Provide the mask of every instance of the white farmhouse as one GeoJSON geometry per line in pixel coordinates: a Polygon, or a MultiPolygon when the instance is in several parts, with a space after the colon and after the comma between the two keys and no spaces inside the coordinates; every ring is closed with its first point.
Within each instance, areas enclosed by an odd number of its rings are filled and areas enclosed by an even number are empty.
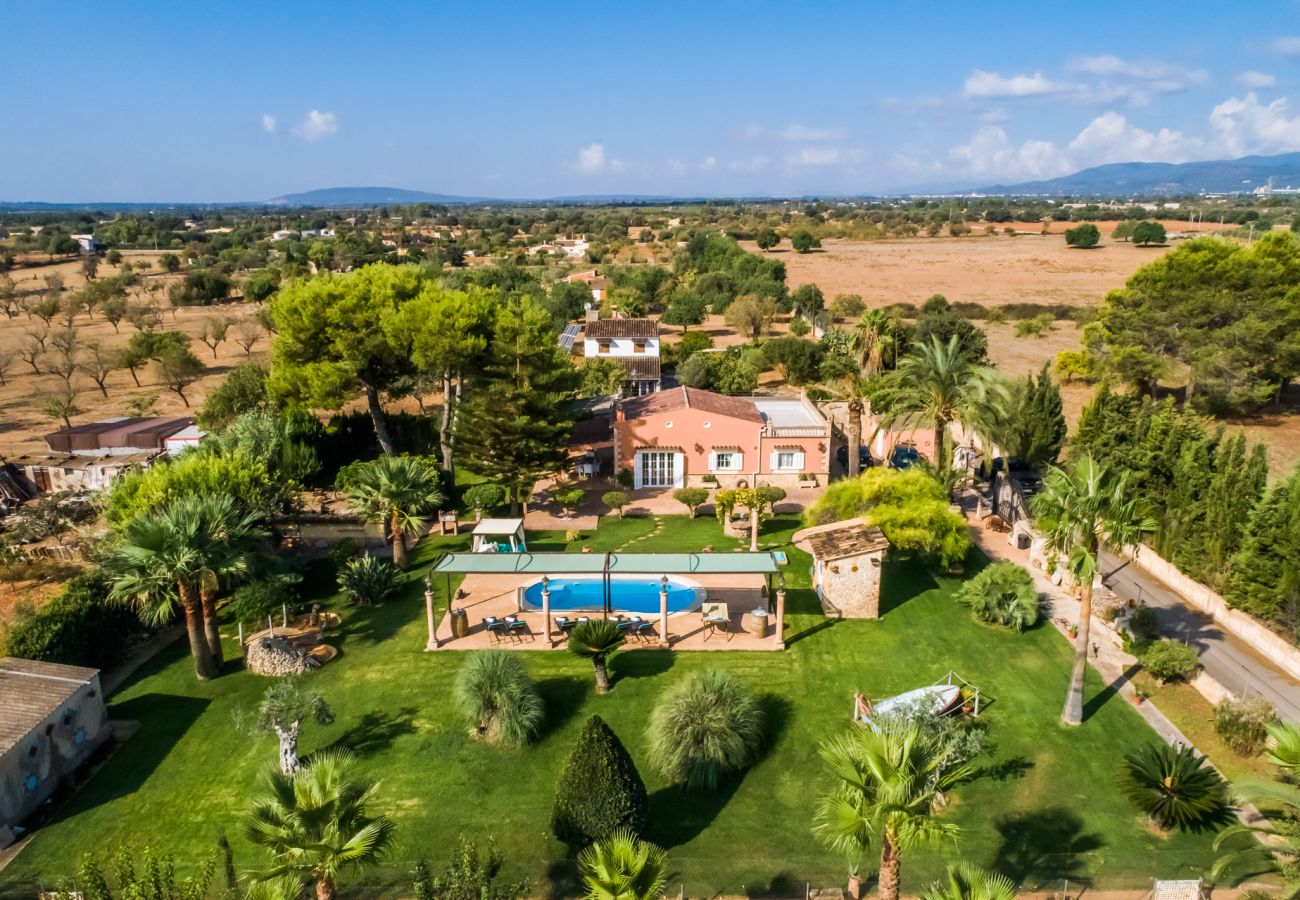
{"type": "Polygon", "coordinates": [[[657,321],[646,318],[614,318],[606,319],[590,318],[585,323],[584,354],[587,359],[610,358],[620,363],[628,370],[629,395],[639,395],[657,392],[661,385],[660,340],[657,321]]]}

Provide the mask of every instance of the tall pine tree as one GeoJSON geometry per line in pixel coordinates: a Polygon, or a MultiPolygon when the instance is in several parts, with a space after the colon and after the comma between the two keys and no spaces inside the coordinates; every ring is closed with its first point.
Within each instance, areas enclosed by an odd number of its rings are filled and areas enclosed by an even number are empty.
{"type": "Polygon", "coordinates": [[[565,353],[559,348],[549,313],[528,296],[508,302],[497,314],[484,371],[487,380],[462,403],[456,421],[457,451],[475,472],[501,482],[509,492],[513,509],[525,508],[535,482],[564,465],[573,421],[570,405],[580,377],[565,353]]]}
{"type": "Polygon", "coordinates": [[[1300,468],[1290,478],[1272,488],[1257,505],[1250,517],[1241,548],[1234,557],[1226,599],[1231,606],[1267,620],[1276,620],[1293,607],[1300,592],[1300,468]]]}

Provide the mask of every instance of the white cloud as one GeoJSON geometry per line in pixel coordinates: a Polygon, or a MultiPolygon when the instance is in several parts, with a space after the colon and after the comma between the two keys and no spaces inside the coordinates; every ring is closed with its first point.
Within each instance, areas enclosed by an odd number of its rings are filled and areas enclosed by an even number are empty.
{"type": "Polygon", "coordinates": [[[804,147],[796,154],[788,158],[792,164],[802,166],[824,166],[835,165],[843,161],[844,155],[842,151],[834,148],[804,147]]]}
{"type": "Polygon", "coordinates": [[[1004,129],[998,126],[986,125],[976,131],[969,143],[952,148],[949,157],[962,166],[966,174],[994,178],[1014,178],[1018,180],[1053,177],[1070,171],[1070,164],[1058,147],[1050,141],[1028,140],[1018,146],[1012,143],[1004,129]]]}
{"type": "Polygon", "coordinates": [[[1238,74],[1234,79],[1236,83],[1249,89],[1269,87],[1275,84],[1276,79],[1273,75],[1253,70],[1247,70],[1238,74]]]}
{"type": "Polygon", "coordinates": [[[1254,92],[1248,92],[1244,98],[1231,98],[1215,106],[1210,114],[1209,119],[1217,145],[1226,155],[1235,156],[1290,152],[1300,150],[1300,116],[1291,116],[1287,98],[1279,98],[1266,105],[1260,104],[1254,92]]]}
{"type": "Polygon", "coordinates": [[[734,160],[728,163],[728,168],[734,171],[748,173],[752,173],[764,170],[770,165],[771,161],[767,156],[761,155],[758,155],[743,159],[734,160]]]}
{"type": "Polygon", "coordinates": [[[332,112],[322,112],[313,108],[306,116],[301,124],[292,129],[293,134],[309,142],[319,141],[338,132],[340,126],[337,116],[332,112]]]}
{"type": "Polygon", "coordinates": [[[781,131],[779,135],[783,140],[798,142],[820,142],[843,139],[844,133],[841,129],[825,129],[811,128],[796,124],[791,124],[781,131]]]}
{"type": "Polygon", "coordinates": [[[1082,168],[1116,162],[1141,161],[1183,162],[1197,155],[1203,148],[1203,142],[1167,128],[1152,132],[1129,124],[1123,115],[1110,111],[1092,120],[1068,145],[1068,157],[1073,167],[1082,168]]]}
{"type": "Polygon", "coordinates": [[[706,171],[711,171],[715,169],[717,165],[717,158],[711,155],[704,158],[700,165],[701,170],[706,171]]]}
{"type": "Polygon", "coordinates": [[[603,144],[599,143],[594,143],[578,150],[577,168],[581,171],[589,173],[595,173],[606,171],[617,173],[622,171],[625,167],[623,162],[617,159],[607,158],[603,144]]]}
{"type": "Polygon", "coordinates": [[[1182,89],[1191,84],[1205,84],[1210,78],[1204,69],[1195,69],[1154,61],[1136,61],[1126,60],[1112,54],[1093,55],[1072,60],[1070,67],[1074,71],[1106,77],[1118,77],[1150,82],[1153,88],[1161,92],[1171,92],[1182,89]]]}
{"type": "Polygon", "coordinates": [[[1281,55],[1293,57],[1300,57],[1300,36],[1284,36],[1276,39],[1269,43],[1269,49],[1273,52],[1281,55]]]}
{"type": "Polygon", "coordinates": [[[1031,75],[1021,74],[1006,76],[977,69],[965,80],[964,93],[967,97],[994,98],[999,97],[1020,97],[1067,93],[1077,90],[1077,86],[1050,81],[1040,71],[1031,75]]]}
{"type": "Polygon", "coordinates": [[[277,121],[275,117],[269,114],[263,114],[261,118],[261,126],[264,131],[268,133],[275,133],[277,129],[277,121]]]}

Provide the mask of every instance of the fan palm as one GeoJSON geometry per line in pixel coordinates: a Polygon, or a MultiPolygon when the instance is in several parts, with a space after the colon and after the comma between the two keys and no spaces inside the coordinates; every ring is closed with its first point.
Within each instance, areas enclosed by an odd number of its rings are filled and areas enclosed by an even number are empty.
{"type": "Polygon", "coordinates": [[[474,722],[476,730],[487,741],[516,747],[524,745],[539,732],[544,715],[544,703],[518,656],[504,651],[475,651],[468,655],[457,676],[455,698],[462,711],[474,722]]]}
{"type": "Polygon", "coordinates": [[[1155,521],[1144,514],[1139,500],[1128,498],[1128,475],[1124,472],[1113,472],[1085,453],[1068,470],[1050,466],[1040,491],[1031,498],[1030,506],[1050,552],[1067,559],[1066,568],[1079,588],[1080,606],[1073,668],[1062,719],[1068,725],[1082,724],[1084,679],[1089,642],[1094,580],[1098,571],[1098,554],[1102,548],[1115,549],[1136,543],[1144,533],[1155,530],[1155,521]]]}
{"type": "Polygon", "coordinates": [[[1294,781],[1300,774],[1300,726],[1289,723],[1275,723],[1266,727],[1273,744],[1265,755],[1266,759],[1281,770],[1283,775],[1294,781]]]}
{"type": "Polygon", "coordinates": [[[386,528],[392,540],[394,562],[400,568],[405,568],[407,563],[405,540],[407,534],[418,534],[425,524],[427,514],[436,510],[444,501],[435,470],[420,460],[406,455],[381,457],[359,467],[348,489],[350,503],[355,510],[369,521],[386,528]]]}
{"type": "Polygon", "coordinates": [[[590,659],[594,669],[597,693],[606,693],[611,689],[606,664],[607,657],[621,647],[625,639],[613,621],[602,619],[593,619],[578,624],[571,630],[567,645],[569,652],[577,656],[590,659]]]}
{"type": "Polygon", "coordinates": [[[945,878],[935,882],[921,894],[921,900],[1015,900],[1018,892],[1015,884],[1006,876],[986,870],[965,861],[948,867],[945,878]]]}
{"type": "Polygon", "coordinates": [[[316,755],[309,765],[290,776],[273,769],[267,773],[267,793],[255,801],[243,832],[250,842],[267,848],[274,858],[270,868],[254,877],[258,882],[291,877],[304,884],[313,882],[318,900],[333,900],[337,878],[344,869],[365,865],[379,858],[391,843],[394,825],[386,816],[368,817],[365,806],[372,799],[378,784],[355,774],[355,758],[348,752],[327,752],[316,755]]]}
{"type": "Polygon", "coordinates": [[[1259,825],[1235,824],[1223,830],[1216,839],[1214,847],[1220,854],[1210,872],[1210,878],[1215,881],[1230,879],[1232,883],[1267,873],[1278,874],[1282,880],[1281,900],[1295,900],[1300,897],[1300,868],[1295,863],[1300,857],[1300,834],[1293,824],[1300,816],[1300,789],[1294,785],[1245,776],[1234,783],[1239,798],[1270,811],[1270,819],[1259,825]],[[1223,850],[1229,844],[1235,844],[1235,849],[1223,850]]]}
{"type": "Polygon", "coordinates": [[[886,374],[876,398],[886,426],[914,428],[929,425],[934,431],[934,464],[944,468],[943,444],[949,425],[959,420],[967,432],[986,434],[993,429],[1008,404],[1008,392],[1004,381],[993,368],[978,364],[955,335],[944,344],[936,335],[901,359],[893,372],[886,374]]]}
{"type": "Polygon", "coordinates": [[[848,454],[847,469],[849,477],[856,477],[860,471],[860,454],[863,441],[863,415],[869,407],[870,397],[875,386],[875,381],[856,373],[851,373],[841,378],[838,386],[831,389],[834,395],[846,403],[847,411],[847,430],[848,454]]]}
{"type": "Polygon", "coordinates": [[[895,362],[900,341],[895,320],[886,312],[880,309],[873,309],[866,312],[857,324],[854,337],[858,356],[859,367],[863,376],[877,376],[888,366],[895,362]]]}
{"type": "Polygon", "coordinates": [[[252,541],[265,534],[256,527],[256,515],[240,513],[229,495],[181,497],[156,510],[143,514],[128,523],[120,542],[104,563],[113,578],[111,596],[116,600],[133,604],[144,621],[155,624],[171,620],[178,603],[184,613],[192,656],[199,679],[215,678],[223,661],[215,595],[222,581],[246,573],[253,557],[252,541]]]}
{"type": "Polygon", "coordinates": [[[882,723],[877,730],[858,730],[823,743],[820,752],[837,781],[835,786],[819,805],[814,831],[831,850],[845,854],[851,861],[853,878],[857,876],[858,863],[874,836],[881,842],[879,891],[881,900],[898,900],[901,852],[959,834],[957,825],[936,821],[933,811],[941,795],[970,774],[966,765],[949,766],[951,750],[913,723],[891,721],[882,723]]]}
{"type": "Polygon", "coordinates": [[[668,690],[653,710],[647,726],[649,753],[660,773],[668,780],[684,784],[688,790],[716,790],[720,778],[748,767],[756,758],[763,736],[763,714],[757,699],[736,677],[723,670],[712,669],[694,673],[668,690]]]}
{"type": "Polygon", "coordinates": [[[1125,756],[1121,784],[1122,790],[1136,806],[1162,828],[1197,828],[1222,817],[1227,807],[1225,782],[1212,767],[1205,765],[1205,759],[1188,746],[1175,747],[1162,743],[1145,745],[1137,751],[1125,756]]]}
{"type": "Polygon", "coordinates": [[[656,900],[663,895],[667,874],[667,855],[663,850],[653,844],[640,840],[631,829],[621,828],[584,849],[578,856],[579,873],[586,888],[588,900],[656,900]]]}

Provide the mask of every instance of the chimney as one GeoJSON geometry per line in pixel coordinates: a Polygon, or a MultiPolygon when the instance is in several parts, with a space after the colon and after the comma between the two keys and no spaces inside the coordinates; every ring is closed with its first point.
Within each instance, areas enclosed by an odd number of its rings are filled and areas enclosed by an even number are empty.
{"type": "Polygon", "coordinates": [[[585,320],[588,322],[592,322],[597,321],[599,317],[599,313],[592,303],[587,303],[585,306],[585,320]]]}

